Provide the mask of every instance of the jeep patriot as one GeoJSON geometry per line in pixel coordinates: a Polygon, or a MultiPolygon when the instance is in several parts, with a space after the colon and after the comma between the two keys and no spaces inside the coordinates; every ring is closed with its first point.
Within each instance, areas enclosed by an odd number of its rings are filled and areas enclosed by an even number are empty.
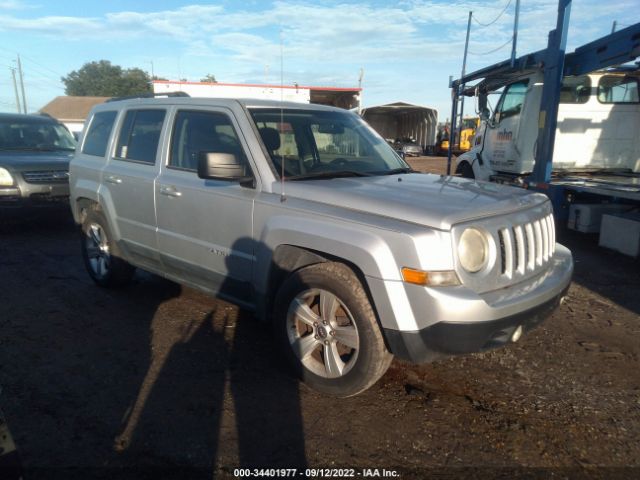
{"type": "Polygon", "coordinates": [[[366,390],[384,374],[394,356],[414,362],[427,362],[448,355],[476,352],[513,342],[546,318],[559,303],[570,283],[573,267],[571,252],[556,242],[551,204],[546,196],[525,190],[456,177],[416,173],[356,113],[319,105],[252,100],[173,97],[126,99],[98,105],[92,111],[70,167],[71,206],[75,221],[82,226],[82,254],[89,274],[100,287],[125,285],[137,267],[221,297],[255,312],[258,319],[272,323],[275,338],[297,375],[312,388],[331,395],[350,396],[366,390]]]}

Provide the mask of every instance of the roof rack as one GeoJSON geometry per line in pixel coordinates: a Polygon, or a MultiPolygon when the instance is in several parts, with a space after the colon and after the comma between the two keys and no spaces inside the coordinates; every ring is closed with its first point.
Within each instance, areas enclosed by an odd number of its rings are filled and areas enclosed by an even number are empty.
{"type": "Polygon", "coordinates": [[[127,96],[110,98],[105,102],[112,102],[124,100],[143,98],[168,97],[191,97],[188,93],[181,91],[177,91],[175,92],[168,92],[158,93],[148,92],[132,95],[127,96]]]}

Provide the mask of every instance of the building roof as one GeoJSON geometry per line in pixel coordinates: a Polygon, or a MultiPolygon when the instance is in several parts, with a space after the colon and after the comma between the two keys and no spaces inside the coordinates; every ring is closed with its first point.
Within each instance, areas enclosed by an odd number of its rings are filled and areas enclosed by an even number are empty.
{"type": "Polygon", "coordinates": [[[421,111],[423,112],[436,110],[435,108],[407,103],[405,102],[396,102],[393,103],[382,105],[367,107],[363,109],[363,117],[367,112],[370,114],[376,114],[385,113],[395,115],[399,115],[421,111]]]}
{"type": "Polygon", "coordinates": [[[75,121],[84,122],[92,107],[98,104],[105,102],[109,97],[83,96],[59,96],[40,109],[40,113],[46,113],[51,116],[62,122],[75,121]]]}
{"type": "Polygon", "coordinates": [[[288,89],[301,89],[325,91],[354,92],[360,92],[362,89],[358,87],[340,87],[318,86],[300,85],[296,84],[292,85],[287,84],[283,85],[277,84],[265,84],[243,83],[204,82],[181,81],[165,80],[153,80],[152,84],[171,84],[200,85],[205,85],[217,87],[223,87],[227,86],[238,87],[253,87],[279,89],[279,88],[288,89]]]}
{"type": "MultiPolygon", "coordinates": [[[[297,84],[289,85],[243,83],[199,82],[179,81],[161,80],[153,80],[154,91],[162,92],[163,87],[172,90],[176,89],[192,92],[188,87],[207,87],[213,92],[230,88],[234,89],[238,88],[255,89],[294,91],[297,93],[300,91],[309,92],[309,100],[311,103],[335,106],[345,109],[355,108],[358,104],[359,95],[362,90],[360,87],[341,87],[301,85],[297,84]]],[[[246,97],[250,95],[239,94],[240,97],[246,97]]],[[[218,95],[211,93],[212,98],[218,95]]]]}

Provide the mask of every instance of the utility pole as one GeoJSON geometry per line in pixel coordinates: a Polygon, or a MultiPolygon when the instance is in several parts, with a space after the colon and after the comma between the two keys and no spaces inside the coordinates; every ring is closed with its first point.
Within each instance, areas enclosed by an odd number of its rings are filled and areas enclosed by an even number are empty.
{"type": "Polygon", "coordinates": [[[512,41],[511,63],[511,67],[514,67],[515,63],[516,55],[517,40],[518,32],[519,14],[520,6],[520,0],[516,0],[515,8],[514,23],[514,29],[512,41]]]}
{"type": "MultiPolygon", "coordinates": [[[[466,66],[470,34],[470,30],[472,17],[472,11],[469,11],[468,22],[464,52],[463,59],[463,63],[462,67],[461,78],[464,78],[466,71],[466,66]]],[[[461,104],[460,109],[460,115],[459,130],[461,133],[463,126],[464,100],[464,95],[462,95],[460,100],[461,104]]],[[[451,124],[452,127],[450,143],[451,148],[453,148],[453,144],[455,141],[456,123],[457,123],[454,117],[451,124]]],[[[463,83],[460,88],[464,90],[466,84],[463,83]]]]}
{"type": "Polygon", "coordinates": [[[361,115],[362,109],[362,84],[364,73],[364,69],[360,68],[358,84],[359,91],[358,94],[358,115],[361,115]]]}
{"type": "Polygon", "coordinates": [[[612,29],[611,33],[615,33],[617,26],[617,21],[614,20],[612,25],[612,29]]]}
{"type": "Polygon", "coordinates": [[[17,62],[18,72],[21,90],[22,96],[22,101],[23,113],[26,114],[27,112],[27,106],[24,86],[23,73],[21,65],[21,63],[19,55],[17,57],[17,62]]]}
{"type": "Polygon", "coordinates": [[[10,68],[12,73],[13,83],[14,90],[16,103],[17,111],[19,113],[21,113],[21,106],[18,91],[17,85],[16,78],[15,68],[10,68]]]}

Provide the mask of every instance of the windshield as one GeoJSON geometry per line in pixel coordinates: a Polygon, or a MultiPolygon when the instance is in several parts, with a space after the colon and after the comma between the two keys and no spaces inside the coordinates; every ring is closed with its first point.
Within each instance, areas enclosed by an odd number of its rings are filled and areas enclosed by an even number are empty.
{"type": "Polygon", "coordinates": [[[46,151],[57,150],[74,151],[76,146],[76,141],[67,129],[62,125],[50,122],[34,122],[12,121],[0,123],[0,150],[41,150],[46,151]]]}
{"type": "Polygon", "coordinates": [[[410,171],[410,167],[398,156],[385,140],[376,134],[362,119],[348,112],[287,109],[252,109],[251,114],[257,126],[276,172],[281,175],[283,164],[286,179],[329,178],[333,175],[342,177],[346,174],[361,175],[381,175],[406,171],[410,171]]]}

